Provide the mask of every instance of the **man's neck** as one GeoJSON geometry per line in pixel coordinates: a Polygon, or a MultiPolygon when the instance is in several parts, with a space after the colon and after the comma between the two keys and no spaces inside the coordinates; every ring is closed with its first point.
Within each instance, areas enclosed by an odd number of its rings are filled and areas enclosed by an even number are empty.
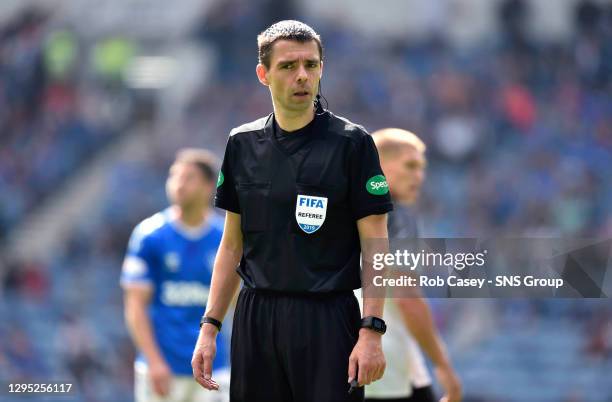
{"type": "Polygon", "coordinates": [[[178,206],[174,207],[177,219],[187,227],[199,227],[205,222],[208,211],[208,207],[188,208],[182,208],[178,206]]]}
{"type": "Polygon", "coordinates": [[[397,204],[404,207],[409,208],[413,208],[415,207],[416,203],[415,201],[398,201],[397,204]]]}
{"type": "Polygon", "coordinates": [[[394,205],[396,205],[409,208],[413,208],[416,204],[416,200],[413,200],[399,199],[392,196],[392,201],[394,205]]]}
{"type": "Polygon", "coordinates": [[[295,131],[300,129],[304,127],[310,123],[314,118],[314,104],[306,111],[294,112],[290,112],[282,111],[275,107],[274,109],[276,122],[283,131],[290,132],[295,131]]]}

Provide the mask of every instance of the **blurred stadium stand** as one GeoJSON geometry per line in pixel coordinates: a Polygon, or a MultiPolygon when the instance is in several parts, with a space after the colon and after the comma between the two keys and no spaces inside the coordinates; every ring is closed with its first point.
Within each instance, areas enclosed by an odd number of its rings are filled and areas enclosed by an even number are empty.
{"type": "MultiPolygon", "coordinates": [[[[322,35],[327,55],[322,89],[331,110],[373,130],[388,126],[406,127],[422,136],[428,145],[429,171],[420,208],[425,234],[430,237],[528,235],[611,238],[612,230],[612,5],[610,1],[554,0],[469,0],[368,2],[307,0],[141,1],[58,1],[0,2],[0,317],[0,380],[67,379],[77,381],[84,401],[132,401],[132,347],[123,324],[121,294],[118,283],[121,260],[133,225],[165,205],[164,184],[168,166],[180,146],[203,146],[221,154],[230,128],[270,112],[269,92],[255,80],[256,34],[276,20],[296,17],[312,24],[322,35]]],[[[612,307],[608,300],[435,300],[431,303],[464,383],[466,401],[612,401],[612,307]]]]}

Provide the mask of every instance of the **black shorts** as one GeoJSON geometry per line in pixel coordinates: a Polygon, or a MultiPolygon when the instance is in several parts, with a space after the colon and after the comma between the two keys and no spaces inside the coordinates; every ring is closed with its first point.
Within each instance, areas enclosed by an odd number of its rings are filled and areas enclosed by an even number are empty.
{"type": "Polygon", "coordinates": [[[344,402],[364,401],[364,389],[360,388],[348,395],[348,359],[357,340],[361,321],[358,302],[352,291],[340,293],[310,296],[273,293],[243,288],[239,295],[234,317],[231,344],[231,372],[230,401],[235,402],[344,402]]]}
{"type": "Polygon", "coordinates": [[[412,389],[412,393],[410,397],[400,398],[369,398],[365,399],[365,402],[436,402],[432,387],[430,386],[425,386],[427,387],[415,388],[412,389]]]}

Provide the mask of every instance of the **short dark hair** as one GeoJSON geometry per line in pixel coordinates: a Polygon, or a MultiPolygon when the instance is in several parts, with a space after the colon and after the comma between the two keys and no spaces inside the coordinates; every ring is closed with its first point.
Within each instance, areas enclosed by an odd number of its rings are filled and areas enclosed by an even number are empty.
{"type": "Polygon", "coordinates": [[[205,149],[193,148],[183,148],[177,152],[174,163],[187,163],[195,165],[202,173],[207,181],[212,182],[216,180],[217,174],[218,158],[211,152],[205,149]]]}
{"type": "Polygon", "coordinates": [[[270,60],[274,43],[279,40],[291,40],[303,43],[313,40],[317,43],[321,60],[323,59],[323,46],[319,35],[308,25],[296,20],[283,20],[272,25],[258,35],[257,39],[258,47],[258,61],[267,68],[270,68],[270,60]]]}

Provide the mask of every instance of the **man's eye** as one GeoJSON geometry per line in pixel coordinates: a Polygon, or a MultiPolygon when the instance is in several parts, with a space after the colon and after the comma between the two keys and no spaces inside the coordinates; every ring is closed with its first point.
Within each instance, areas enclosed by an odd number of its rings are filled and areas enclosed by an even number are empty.
{"type": "Polygon", "coordinates": [[[318,65],[315,63],[309,63],[308,66],[310,68],[316,68],[318,65]]]}

